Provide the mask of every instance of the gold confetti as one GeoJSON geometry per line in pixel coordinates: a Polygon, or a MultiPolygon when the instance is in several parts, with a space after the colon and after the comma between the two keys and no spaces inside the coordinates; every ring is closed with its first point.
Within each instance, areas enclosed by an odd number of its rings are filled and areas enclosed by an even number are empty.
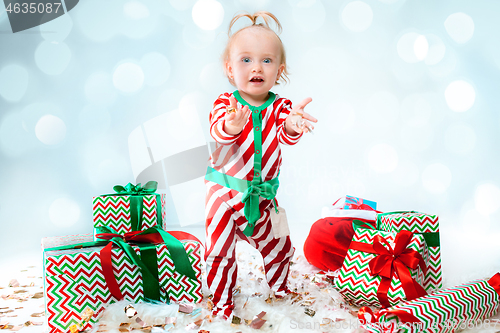
{"type": "Polygon", "coordinates": [[[39,292],[35,293],[32,297],[33,299],[37,299],[42,298],[44,297],[44,293],[42,292],[39,292]]]}
{"type": "Polygon", "coordinates": [[[309,308],[306,308],[304,311],[305,314],[311,317],[313,317],[314,316],[316,312],[313,310],[309,308]]]}
{"type": "Polygon", "coordinates": [[[28,291],[26,290],[22,289],[20,290],[14,291],[14,294],[25,293],[28,291]]]}
{"type": "Polygon", "coordinates": [[[234,325],[240,325],[241,323],[241,318],[233,315],[232,322],[231,324],[234,325]]]}
{"type": "Polygon", "coordinates": [[[43,317],[45,316],[45,312],[41,312],[39,313],[34,313],[30,316],[33,317],[43,317]]]}
{"type": "Polygon", "coordinates": [[[4,330],[2,329],[8,329],[10,330],[15,326],[11,325],[3,325],[5,326],[0,326],[0,329],[4,330]]]}

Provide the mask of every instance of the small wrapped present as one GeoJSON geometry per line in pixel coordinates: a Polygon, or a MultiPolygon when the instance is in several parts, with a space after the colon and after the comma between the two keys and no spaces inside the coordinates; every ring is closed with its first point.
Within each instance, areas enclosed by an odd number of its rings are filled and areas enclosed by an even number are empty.
{"type": "Polygon", "coordinates": [[[426,279],[423,286],[428,291],[442,288],[441,252],[440,250],[439,227],[439,219],[437,215],[433,215],[412,211],[396,211],[398,212],[379,213],[377,219],[378,229],[387,231],[396,232],[403,230],[408,230],[412,232],[421,234],[424,237],[429,249],[429,264],[426,279]]]}
{"type": "Polygon", "coordinates": [[[116,193],[93,197],[93,207],[94,240],[97,240],[95,236],[99,227],[106,227],[118,234],[124,234],[128,232],[144,230],[157,225],[165,229],[166,209],[165,211],[166,194],[156,194],[157,182],[151,181],[142,186],[141,184],[133,185],[130,183],[125,186],[117,185],[113,187],[116,193]]]}
{"type": "Polygon", "coordinates": [[[377,215],[376,207],[377,203],[373,201],[368,200],[347,195],[338,199],[333,205],[323,208],[322,213],[322,218],[331,217],[347,217],[358,218],[368,220],[376,221],[377,215]]]}
{"type": "Polygon", "coordinates": [[[72,325],[84,325],[83,329],[90,328],[106,304],[124,299],[134,302],[148,300],[166,302],[175,301],[198,302],[202,300],[201,283],[201,263],[200,244],[193,235],[181,232],[165,232],[157,226],[142,232],[133,232],[122,235],[110,233],[98,234],[100,241],[92,241],[92,235],[83,235],[43,238],[42,243],[44,258],[44,278],[46,315],[50,333],[61,332],[68,332],[72,325]],[[82,318],[91,316],[87,321],[82,318]]]}
{"type": "Polygon", "coordinates": [[[434,293],[382,310],[375,314],[367,307],[361,308],[358,315],[364,329],[373,333],[391,333],[395,332],[420,333],[449,333],[466,328],[486,329],[495,327],[485,319],[497,314],[500,304],[500,274],[496,273],[491,279],[474,281],[451,288],[438,291],[434,293]]]}
{"type": "Polygon", "coordinates": [[[355,232],[345,259],[338,276],[335,280],[335,286],[342,295],[349,301],[358,306],[367,305],[379,307],[389,307],[402,301],[409,300],[425,295],[425,291],[421,285],[424,281],[428,259],[428,250],[423,236],[406,231],[402,231],[398,233],[362,228],[357,228],[355,232]]]}

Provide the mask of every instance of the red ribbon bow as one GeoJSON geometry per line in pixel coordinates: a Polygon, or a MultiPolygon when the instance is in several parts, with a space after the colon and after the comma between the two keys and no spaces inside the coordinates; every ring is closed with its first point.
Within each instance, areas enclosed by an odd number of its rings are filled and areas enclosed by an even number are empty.
{"type": "Polygon", "coordinates": [[[368,205],[363,203],[363,199],[361,198],[352,198],[350,199],[354,201],[353,203],[347,203],[346,201],[345,205],[349,207],[349,209],[366,210],[376,211],[372,207],[368,205]]]}
{"type": "Polygon", "coordinates": [[[416,250],[406,248],[412,239],[413,233],[404,229],[396,235],[394,250],[386,240],[379,235],[375,236],[373,245],[354,241],[351,242],[350,249],[377,254],[369,263],[370,270],[372,276],[381,275],[381,281],[377,292],[377,296],[383,308],[391,307],[387,295],[393,276],[397,275],[402,284],[407,300],[411,300],[426,295],[426,291],[411,276],[409,269],[415,269],[420,266],[425,275],[427,268],[421,255],[416,250]]]}

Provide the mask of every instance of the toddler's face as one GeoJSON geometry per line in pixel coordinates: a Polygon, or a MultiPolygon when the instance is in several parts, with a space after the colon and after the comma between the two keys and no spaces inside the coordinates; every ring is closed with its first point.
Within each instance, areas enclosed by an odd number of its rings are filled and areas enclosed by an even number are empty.
{"type": "Polygon", "coordinates": [[[279,42],[276,36],[271,32],[258,28],[250,28],[239,32],[230,48],[230,61],[226,64],[228,75],[233,78],[236,86],[244,98],[249,98],[254,102],[262,102],[266,100],[269,92],[279,78],[284,65],[281,65],[281,55],[279,42]]]}

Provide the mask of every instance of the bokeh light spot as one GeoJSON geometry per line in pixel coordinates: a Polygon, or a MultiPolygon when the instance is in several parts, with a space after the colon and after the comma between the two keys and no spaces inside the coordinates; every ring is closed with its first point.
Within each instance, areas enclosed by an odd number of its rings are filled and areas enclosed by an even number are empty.
{"type": "Polygon", "coordinates": [[[116,97],[116,89],[114,88],[112,79],[110,75],[104,72],[98,72],[91,74],[85,83],[85,88],[84,88],[87,99],[95,104],[100,105],[108,106],[112,104],[116,97]]]}
{"type": "Polygon", "coordinates": [[[116,88],[121,91],[127,93],[132,93],[138,91],[142,86],[144,82],[144,73],[142,69],[139,65],[133,63],[127,62],[119,65],[115,70],[113,74],[113,83],[116,88]]]}
{"type": "Polygon", "coordinates": [[[496,185],[487,183],[485,184],[479,185],[476,189],[474,198],[477,211],[484,215],[489,215],[496,212],[500,207],[500,189],[496,185]]]}
{"type": "Polygon", "coordinates": [[[446,192],[451,183],[452,178],[452,174],[447,166],[441,163],[435,163],[427,166],[422,173],[422,180],[424,188],[429,192],[438,194],[446,192]]]}
{"type": "Polygon", "coordinates": [[[462,80],[458,80],[453,82],[449,84],[445,91],[445,99],[447,104],[451,110],[459,112],[463,112],[469,110],[473,106],[475,99],[476,94],[474,89],[471,84],[467,82],[462,80]]]}
{"type": "Polygon", "coordinates": [[[371,148],[368,155],[369,163],[370,167],[376,172],[381,173],[389,173],[395,170],[398,165],[398,155],[395,149],[391,145],[385,144],[377,144],[371,148]]]}
{"type": "Polygon", "coordinates": [[[429,34],[425,36],[427,40],[428,44],[428,50],[427,55],[425,58],[425,63],[428,65],[434,65],[440,62],[444,58],[446,51],[446,47],[441,39],[437,36],[433,34],[429,34]]]}
{"type": "Polygon", "coordinates": [[[123,9],[125,16],[133,20],[138,20],[146,18],[150,16],[150,13],[148,7],[142,3],[138,1],[131,1],[124,4],[123,9]]]}
{"type": "Polygon", "coordinates": [[[58,75],[62,73],[67,67],[71,59],[71,52],[69,48],[65,43],[61,42],[52,42],[44,41],[40,43],[35,52],[35,61],[40,70],[47,74],[52,75],[58,75]]]}
{"type": "Polygon", "coordinates": [[[144,79],[145,83],[149,86],[158,86],[164,83],[168,80],[170,74],[171,68],[170,63],[164,55],[157,52],[152,52],[143,56],[140,62],[140,66],[144,73],[144,79]]]}
{"type": "Polygon", "coordinates": [[[49,208],[49,216],[52,223],[58,227],[68,227],[72,226],[79,220],[80,216],[80,208],[77,203],[70,199],[66,198],[58,198],[52,202],[49,208]]]}
{"type": "Polygon", "coordinates": [[[25,68],[18,65],[9,65],[2,68],[0,72],[0,95],[8,101],[12,102],[16,102],[20,100],[26,92],[28,84],[29,78],[28,72],[25,68]]]}
{"type": "Polygon", "coordinates": [[[476,143],[476,135],[474,130],[470,127],[464,123],[454,123],[449,126],[446,130],[445,135],[445,145],[448,150],[452,152],[457,154],[464,155],[471,152],[474,148],[476,143]]]}
{"type": "Polygon", "coordinates": [[[416,39],[414,43],[414,51],[415,55],[418,60],[422,60],[426,58],[429,50],[429,44],[426,37],[423,35],[419,35],[416,39]]]}
{"type": "Polygon", "coordinates": [[[49,114],[44,116],[40,118],[35,127],[35,133],[37,138],[43,143],[47,145],[54,145],[59,143],[65,138],[66,134],[66,126],[64,122],[58,117],[49,114]]]}
{"type": "Polygon", "coordinates": [[[444,24],[445,28],[449,35],[455,42],[460,43],[465,43],[473,37],[474,31],[474,22],[470,16],[462,12],[452,14],[445,20],[444,24]]]}
{"type": "Polygon", "coordinates": [[[360,32],[364,31],[370,27],[372,23],[373,19],[373,12],[370,6],[366,3],[362,1],[352,1],[347,4],[342,11],[341,18],[342,22],[346,28],[352,31],[356,32],[360,32]]]}
{"type": "Polygon", "coordinates": [[[222,5],[218,1],[214,0],[199,0],[194,4],[192,11],[192,18],[195,24],[200,28],[204,30],[215,30],[222,24],[224,16],[224,9],[222,5]]]}

